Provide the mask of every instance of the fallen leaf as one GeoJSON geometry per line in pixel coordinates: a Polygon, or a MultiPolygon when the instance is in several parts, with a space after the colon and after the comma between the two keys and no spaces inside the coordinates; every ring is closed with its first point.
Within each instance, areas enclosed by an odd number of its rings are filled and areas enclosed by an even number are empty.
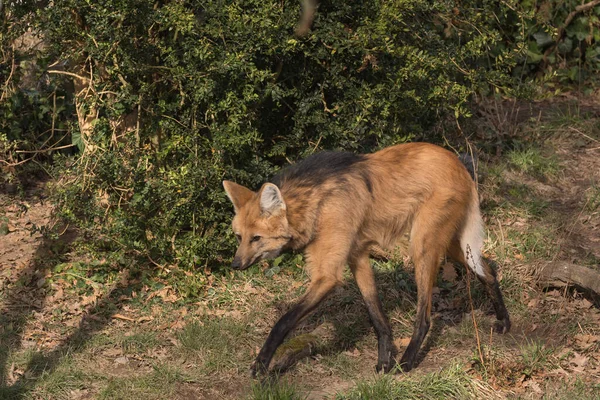
{"type": "Polygon", "coordinates": [[[258,290],[254,287],[248,282],[244,285],[244,286],[243,290],[248,293],[254,294],[258,293],[258,290]]]}
{"type": "Polygon", "coordinates": [[[358,349],[355,348],[351,351],[348,350],[343,352],[343,354],[352,357],[358,357],[362,354],[361,353],[358,349]]]}
{"type": "Polygon", "coordinates": [[[594,345],[595,343],[600,341],[600,336],[596,335],[582,334],[578,334],[573,336],[576,344],[580,349],[585,350],[594,345]]]}
{"type": "Polygon", "coordinates": [[[129,269],[125,269],[121,274],[119,281],[120,286],[125,287],[127,287],[129,284],[129,269]]]}
{"type": "Polygon", "coordinates": [[[129,361],[129,360],[126,356],[122,356],[115,359],[114,362],[115,364],[124,365],[128,363],[129,361]]]}
{"type": "Polygon", "coordinates": [[[181,320],[177,320],[179,321],[175,321],[172,325],[171,323],[170,329],[174,330],[178,330],[184,327],[185,326],[185,322],[181,320]]]}
{"type": "Polygon", "coordinates": [[[582,366],[583,367],[588,363],[589,359],[590,358],[586,356],[575,352],[573,357],[571,358],[569,362],[575,365],[581,369],[580,373],[583,370],[582,366]]]}
{"type": "Polygon", "coordinates": [[[539,299],[535,298],[531,300],[530,300],[527,305],[528,308],[536,308],[539,304],[540,303],[539,299]]]}
{"type": "Polygon", "coordinates": [[[523,386],[526,386],[532,389],[535,393],[539,394],[543,393],[543,391],[538,383],[534,381],[529,381],[523,386]]]}
{"type": "Polygon", "coordinates": [[[145,302],[146,303],[154,297],[156,296],[160,297],[166,302],[175,302],[179,299],[178,298],[173,292],[172,294],[172,287],[170,286],[166,286],[161,289],[151,293],[146,299],[145,302]]]}
{"type": "Polygon", "coordinates": [[[96,302],[97,298],[97,294],[93,294],[89,296],[82,296],[81,299],[81,305],[85,306],[96,302]]]}
{"type": "Polygon", "coordinates": [[[59,286],[55,293],[48,298],[49,303],[50,302],[53,302],[60,299],[64,296],[64,292],[62,287],[59,286]]]}

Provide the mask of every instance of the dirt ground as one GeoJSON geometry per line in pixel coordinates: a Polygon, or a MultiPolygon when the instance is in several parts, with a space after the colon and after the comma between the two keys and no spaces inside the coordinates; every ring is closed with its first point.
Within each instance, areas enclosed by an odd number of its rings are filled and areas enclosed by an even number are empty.
{"type": "MultiPolygon", "coordinates": [[[[151,292],[123,268],[102,279],[84,265],[103,265],[103,260],[74,250],[73,240],[82,240],[71,227],[58,227],[59,236],[48,234],[54,208],[46,199],[46,182],[38,182],[21,194],[0,193],[0,398],[105,398],[234,399],[253,396],[248,367],[272,325],[302,291],[307,277],[299,270],[213,276],[205,297],[194,303],[181,303],[170,286],[151,292]]],[[[499,276],[513,320],[512,332],[501,337],[489,331],[493,321],[490,304],[475,280],[448,264],[444,264],[434,299],[434,324],[426,342],[418,367],[409,374],[396,375],[394,379],[414,379],[458,364],[467,377],[494,391],[500,398],[567,398],[571,392],[600,396],[600,315],[598,298],[580,288],[541,280],[537,272],[548,264],[563,261],[600,271],[600,117],[579,112],[566,114],[563,107],[544,106],[534,119],[519,122],[518,139],[526,150],[482,158],[480,190],[489,236],[485,251],[499,264],[499,276]]],[[[321,326],[318,348],[281,376],[308,399],[332,398],[353,389],[358,381],[375,379],[376,341],[355,284],[349,282],[337,290],[318,311],[297,330],[301,336],[321,326]]],[[[389,262],[374,262],[384,305],[392,323],[397,346],[402,352],[412,331],[416,293],[410,265],[397,269],[389,262]]]]}

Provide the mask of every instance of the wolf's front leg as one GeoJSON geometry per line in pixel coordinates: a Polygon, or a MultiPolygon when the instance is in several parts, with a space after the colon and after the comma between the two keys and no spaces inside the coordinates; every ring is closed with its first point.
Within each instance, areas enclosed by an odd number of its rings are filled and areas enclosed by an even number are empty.
{"type": "Polygon", "coordinates": [[[395,351],[392,338],[392,331],[390,325],[379,298],[374,276],[373,270],[370,264],[368,249],[366,248],[355,252],[349,261],[350,268],[355,277],[357,284],[365,302],[369,315],[378,338],[378,362],[376,366],[377,372],[382,371],[386,373],[392,371],[396,364],[394,359],[395,351]]]}
{"type": "Polygon", "coordinates": [[[316,307],[337,284],[337,280],[330,277],[322,277],[312,282],[302,299],[275,324],[251,368],[251,373],[253,377],[266,373],[271,360],[278,346],[283,342],[285,338],[297,324],[301,320],[316,307]]]}

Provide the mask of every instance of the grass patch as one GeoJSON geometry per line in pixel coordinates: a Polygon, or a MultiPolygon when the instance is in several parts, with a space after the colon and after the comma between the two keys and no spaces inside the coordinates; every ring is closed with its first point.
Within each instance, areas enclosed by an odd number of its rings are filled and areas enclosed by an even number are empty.
{"type": "Polygon", "coordinates": [[[296,385],[292,384],[285,380],[273,379],[275,380],[269,380],[263,383],[253,383],[251,396],[249,398],[253,400],[299,400],[306,399],[306,395],[301,394],[299,389],[296,385]]]}
{"type": "Polygon", "coordinates": [[[155,332],[138,332],[133,334],[126,336],[121,340],[121,346],[124,354],[136,354],[145,353],[149,349],[154,347],[158,345],[159,343],[157,336],[155,332]]]}
{"type": "Polygon", "coordinates": [[[556,241],[555,228],[547,226],[530,226],[529,229],[523,231],[514,229],[508,229],[505,231],[507,242],[512,244],[513,250],[516,258],[523,259],[527,261],[539,258],[550,258],[556,251],[556,241]]]}
{"type": "Polygon", "coordinates": [[[87,382],[96,378],[76,367],[74,360],[70,357],[62,358],[56,368],[52,369],[47,360],[37,353],[34,355],[30,355],[30,361],[28,365],[28,377],[24,379],[19,379],[14,385],[7,387],[0,387],[0,399],[12,400],[21,398],[46,399],[71,399],[74,391],[85,388],[87,382]]]}
{"type": "Polygon", "coordinates": [[[593,212],[597,211],[600,207],[600,185],[593,183],[585,192],[585,207],[586,211],[593,212]]]}
{"type": "Polygon", "coordinates": [[[554,351],[540,342],[532,341],[526,343],[520,347],[520,354],[523,365],[522,373],[527,376],[531,376],[535,373],[546,369],[550,364],[550,358],[554,351]]]}
{"type": "Polygon", "coordinates": [[[580,400],[596,400],[600,398],[600,383],[587,383],[578,378],[578,379],[571,381],[548,382],[544,391],[545,393],[542,399],[549,400],[571,400],[575,399],[580,400]]]}
{"type": "Polygon", "coordinates": [[[86,383],[90,381],[90,375],[71,365],[64,365],[64,366],[49,374],[43,374],[33,393],[33,398],[71,399],[73,396],[73,391],[86,388],[86,383]]]}
{"type": "Polygon", "coordinates": [[[190,382],[190,379],[185,377],[181,372],[171,366],[163,365],[159,365],[154,367],[153,371],[147,375],[139,377],[117,378],[109,379],[108,384],[98,396],[99,399],[116,400],[144,399],[146,400],[171,398],[180,383],[190,382]]]}
{"type": "Polygon", "coordinates": [[[475,370],[479,372],[489,384],[502,387],[513,386],[524,379],[532,377],[539,373],[555,367],[553,358],[553,349],[538,341],[529,341],[525,338],[525,343],[520,345],[520,352],[516,354],[508,352],[503,347],[482,345],[483,363],[482,365],[478,352],[474,351],[472,357],[472,364],[475,370]]]}
{"type": "Polygon", "coordinates": [[[493,389],[480,381],[476,381],[464,372],[460,366],[456,365],[438,372],[420,376],[410,376],[399,380],[389,375],[385,375],[370,381],[361,381],[350,392],[343,394],[337,393],[336,400],[368,400],[372,399],[385,400],[408,399],[423,399],[427,400],[457,398],[463,399],[470,398],[495,398],[493,389]]]}
{"type": "Polygon", "coordinates": [[[199,356],[203,363],[203,367],[208,373],[221,371],[228,367],[235,367],[239,361],[246,362],[251,352],[239,352],[242,348],[247,347],[246,344],[250,335],[248,323],[237,321],[231,318],[205,318],[200,321],[195,321],[187,324],[182,331],[178,334],[178,338],[181,344],[180,349],[185,353],[199,356]]]}
{"type": "Polygon", "coordinates": [[[356,373],[362,369],[372,368],[373,372],[375,369],[375,363],[368,365],[364,360],[363,356],[353,357],[346,354],[338,352],[323,356],[320,360],[321,364],[337,375],[344,378],[351,378],[356,373]]]}
{"type": "Polygon", "coordinates": [[[511,151],[507,156],[509,162],[521,172],[545,178],[557,176],[559,170],[559,164],[556,155],[544,156],[539,148],[533,147],[511,151]]]}

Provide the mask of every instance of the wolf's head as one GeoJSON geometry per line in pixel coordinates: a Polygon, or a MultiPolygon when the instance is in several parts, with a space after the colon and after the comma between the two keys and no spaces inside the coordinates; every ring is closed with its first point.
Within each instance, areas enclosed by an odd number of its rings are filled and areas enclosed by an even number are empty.
{"type": "Polygon", "coordinates": [[[258,192],[254,192],[245,187],[230,181],[224,181],[223,185],[228,196],[234,205],[235,213],[232,223],[232,227],[239,244],[232,265],[234,269],[245,269],[260,260],[273,258],[279,255],[284,247],[291,240],[291,236],[286,215],[286,205],[278,187],[271,183],[265,183],[258,192]]]}

